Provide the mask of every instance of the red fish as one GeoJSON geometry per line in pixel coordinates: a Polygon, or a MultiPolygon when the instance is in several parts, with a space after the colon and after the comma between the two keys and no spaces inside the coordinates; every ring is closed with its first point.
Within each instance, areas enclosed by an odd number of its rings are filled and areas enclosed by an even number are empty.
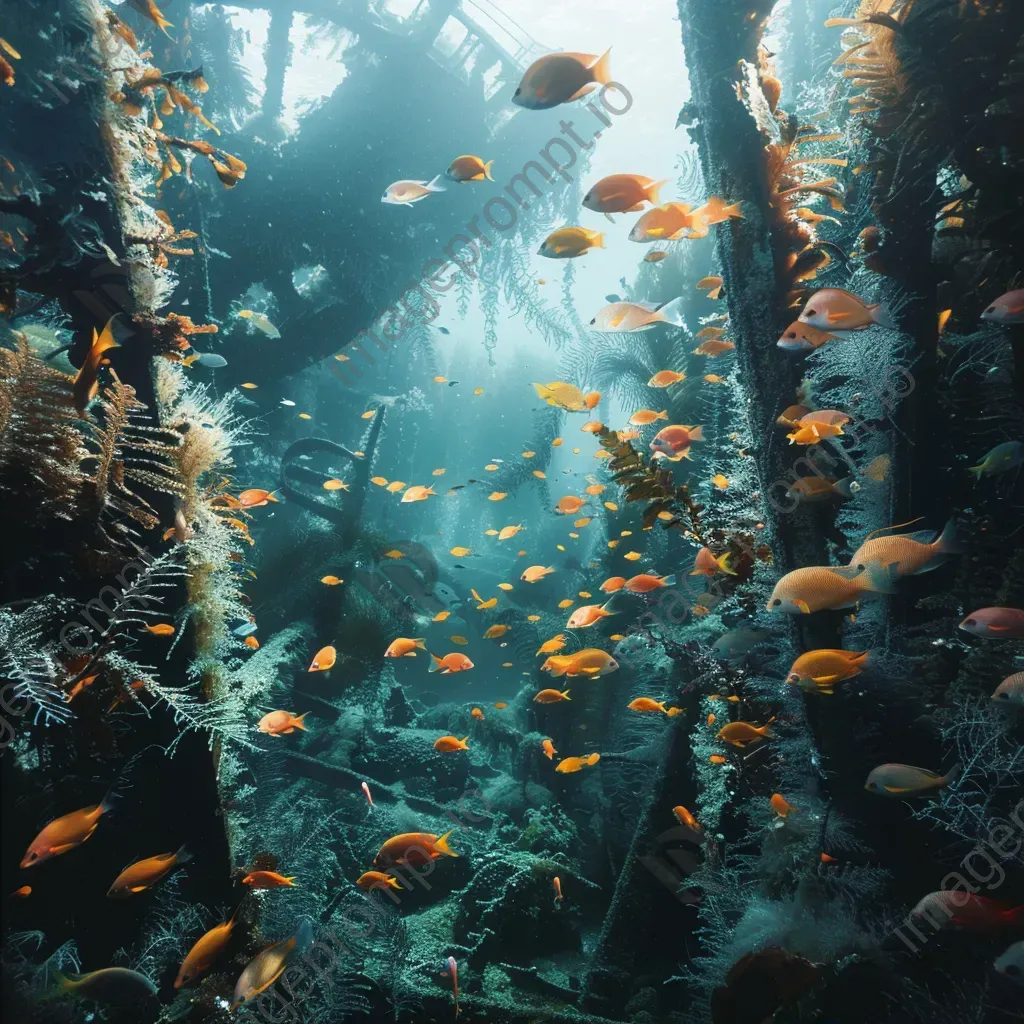
{"type": "Polygon", "coordinates": [[[928,894],[917,904],[911,913],[912,917],[926,917],[934,927],[939,928],[949,925],[973,931],[994,931],[1004,928],[1015,928],[1024,925],[1024,905],[1013,907],[1006,903],[971,893],[954,890],[943,890],[928,894]]]}

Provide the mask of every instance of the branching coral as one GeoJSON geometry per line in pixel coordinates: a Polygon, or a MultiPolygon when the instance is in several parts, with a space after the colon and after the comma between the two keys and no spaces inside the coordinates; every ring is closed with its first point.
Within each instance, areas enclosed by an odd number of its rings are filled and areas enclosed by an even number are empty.
{"type": "Polygon", "coordinates": [[[0,347],[0,485],[9,503],[18,502],[43,517],[73,518],[78,510],[82,472],[81,463],[87,454],[79,427],[80,421],[72,399],[72,378],[54,369],[29,351],[27,341],[22,340],[13,350],[0,347]]]}

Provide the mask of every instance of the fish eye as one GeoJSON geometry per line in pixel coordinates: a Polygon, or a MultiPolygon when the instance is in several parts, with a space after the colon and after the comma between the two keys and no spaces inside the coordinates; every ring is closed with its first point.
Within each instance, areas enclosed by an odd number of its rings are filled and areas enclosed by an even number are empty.
{"type": "Polygon", "coordinates": [[[773,607],[777,607],[781,605],[783,601],[779,598],[777,598],[772,601],[772,605],[773,607]]]}
{"type": "Polygon", "coordinates": [[[787,332],[786,337],[795,339],[797,336],[795,331],[789,331],[791,332],[787,332]]]}
{"type": "Polygon", "coordinates": [[[591,326],[592,325],[596,323],[596,318],[593,318],[590,322],[591,326]]]}
{"type": "Polygon", "coordinates": [[[996,306],[992,305],[985,310],[986,313],[989,314],[996,312],[996,306]]]}
{"type": "Polygon", "coordinates": [[[998,698],[1002,700],[1009,700],[1009,696],[1010,696],[1008,692],[1003,692],[998,695],[998,698]]]}
{"type": "Polygon", "coordinates": [[[969,626],[975,626],[978,624],[976,618],[970,617],[965,620],[964,625],[969,626]]]}
{"type": "Polygon", "coordinates": [[[521,87],[517,87],[515,91],[514,95],[517,96],[521,94],[521,87]]]}
{"type": "Polygon", "coordinates": [[[817,311],[814,309],[808,309],[805,311],[807,315],[812,316],[813,316],[817,315],[817,311]]]}

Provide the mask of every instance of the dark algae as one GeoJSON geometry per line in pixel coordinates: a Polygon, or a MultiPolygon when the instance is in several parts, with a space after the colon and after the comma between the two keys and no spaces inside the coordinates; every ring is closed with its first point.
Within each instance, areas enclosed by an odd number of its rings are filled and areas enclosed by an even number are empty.
{"type": "Polygon", "coordinates": [[[437,1024],[1007,1024],[1024,1021],[1024,10],[1022,0],[562,0],[0,0],[0,973],[4,1020],[24,1024],[437,1024]]]}

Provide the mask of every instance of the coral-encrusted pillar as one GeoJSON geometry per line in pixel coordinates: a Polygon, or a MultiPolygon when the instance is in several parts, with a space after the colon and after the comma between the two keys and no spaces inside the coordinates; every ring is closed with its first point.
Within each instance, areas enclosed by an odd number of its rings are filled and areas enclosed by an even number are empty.
{"type": "MultiPolygon", "coordinates": [[[[770,196],[765,161],[765,138],[738,93],[741,60],[757,67],[761,32],[774,3],[765,0],[722,0],[711,5],[703,0],[678,0],[692,96],[686,112],[697,123],[689,130],[697,144],[708,192],[743,205],[743,217],[714,228],[730,321],[730,337],[734,342],[745,393],[745,408],[763,499],[765,530],[779,574],[804,565],[828,564],[816,513],[803,505],[791,511],[776,500],[781,488],[771,488],[776,481],[791,479],[795,458],[775,422],[779,412],[794,401],[800,375],[799,362],[788,358],[774,344],[793,316],[785,310],[786,283],[777,275],[772,235],[770,196]]],[[[823,633],[820,645],[834,631],[829,623],[814,623],[809,625],[823,633]]]]}

